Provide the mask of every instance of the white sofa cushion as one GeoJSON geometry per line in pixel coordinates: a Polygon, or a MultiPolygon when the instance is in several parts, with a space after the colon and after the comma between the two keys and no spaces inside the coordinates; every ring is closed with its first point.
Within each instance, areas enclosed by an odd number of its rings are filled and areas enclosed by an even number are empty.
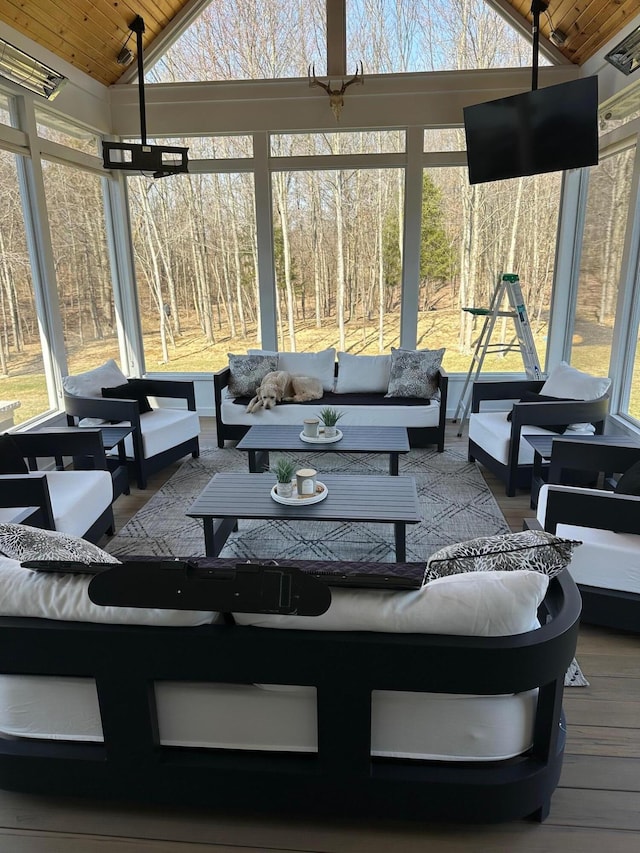
{"type": "MultiPolygon", "coordinates": [[[[432,399],[429,405],[406,406],[401,404],[395,405],[339,405],[340,410],[344,415],[338,426],[398,426],[423,428],[438,426],[440,414],[440,405],[438,400],[432,399]]],[[[301,430],[304,419],[318,414],[324,403],[319,399],[317,411],[313,406],[292,403],[284,406],[276,406],[268,410],[262,409],[252,414],[246,413],[245,406],[235,404],[227,388],[223,388],[221,399],[222,422],[227,425],[300,425],[301,430]]]]}
{"type": "Polygon", "coordinates": [[[309,353],[305,352],[278,352],[278,369],[293,373],[315,378],[321,381],[325,391],[333,391],[335,379],[335,364],[336,352],[335,348],[329,348],[321,351],[309,353]]]}
{"type": "Polygon", "coordinates": [[[333,589],[331,605],[326,613],[312,618],[263,614],[234,613],[237,624],[265,627],[322,630],[376,631],[402,633],[432,633],[477,636],[499,636],[523,633],[538,627],[537,610],[546,592],[549,580],[545,575],[532,570],[464,573],[440,578],[424,585],[421,589],[409,592],[333,589]]]}
{"type": "MultiPolygon", "coordinates": [[[[183,442],[200,435],[200,422],[196,412],[184,409],[161,408],[153,410],[140,416],[140,424],[143,444],[144,458],[148,459],[183,442]]],[[[125,450],[128,457],[133,457],[133,446],[131,436],[125,439],[125,450]]],[[[116,458],[118,452],[116,447],[106,453],[116,458]]],[[[125,422],[119,422],[119,426],[125,425],[125,422]]]]}
{"type": "Polygon", "coordinates": [[[354,355],[344,352],[338,352],[338,375],[335,389],[336,393],[386,393],[388,389],[391,364],[391,355],[354,355]]]}
{"type": "MultiPolygon", "coordinates": [[[[581,540],[583,545],[574,552],[568,569],[576,583],[597,587],[640,594],[640,535],[565,524],[557,524],[557,535],[581,540]]],[[[622,496],[603,490],[553,485],[552,490],[578,494],[595,495],[603,501],[633,501],[638,503],[638,513],[640,518],[640,497],[626,495],[622,496]]],[[[544,527],[549,486],[545,484],[540,489],[536,514],[538,521],[544,527]]]]}
{"type": "Polygon", "coordinates": [[[92,370],[79,374],[63,377],[62,382],[64,390],[71,395],[85,397],[102,397],[102,387],[115,387],[126,383],[127,379],[113,359],[109,359],[102,365],[92,370]]]}
{"type": "Polygon", "coordinates": [[[20,616],[71,621],[124,624],[176,626],[192,626],[216,621],[218,614],[210,611],[182,611],[95,605],[90,601],[87,590],[92,576],[84,575],[37,572],[22,568],[19,561],[0,556],[0,616],[20,616]]]}

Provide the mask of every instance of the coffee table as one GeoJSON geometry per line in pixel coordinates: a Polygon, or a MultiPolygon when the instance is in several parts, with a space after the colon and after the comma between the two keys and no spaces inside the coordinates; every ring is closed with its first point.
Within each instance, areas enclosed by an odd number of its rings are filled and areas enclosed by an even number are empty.
{"type": "Polygon", "coordinates": [[[407,476],[349,475],[323,474],[322,479],[328,490],[326,500],[310,505],[290,506],[277,503],[271,498],[272,479],[257,473],[220,473],[215,475],[186,513],[190,517],[202,519],[204,531],[206,556],[218,557],[231,531],[237,528],[237,519],[259,519],[368,522],[393,524],[394,530],[396,562],[406,562],[406,524],[417,524],[422,520],[414,477],[407,476]]]}
{"type": "Polygon", "coordinates": [[[237,449],[248,451],[249,471],[254,473],[267,470],[269,466],[269,451],[318,452],[389,453],[389,475],[398,476],[399,454],[409,452],[410,448],[407,431],[405,427],[351,426],[340,427],[343,437],[337,442],[315,443],[305,442],[299,437],[303,425],[255,425],[250,428],[246,434],[237,444],[237,449]]]}

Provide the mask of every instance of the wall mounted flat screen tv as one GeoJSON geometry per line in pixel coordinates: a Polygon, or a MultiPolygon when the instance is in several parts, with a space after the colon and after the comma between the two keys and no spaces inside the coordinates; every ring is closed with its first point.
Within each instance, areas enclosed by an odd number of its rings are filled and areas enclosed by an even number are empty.
{"type": "Polygon", "coordinates": [[[598,163],[598,94],[597,77],[593,76],[463,108],[469,176],[471,184],[594,165],[598,163]]]}

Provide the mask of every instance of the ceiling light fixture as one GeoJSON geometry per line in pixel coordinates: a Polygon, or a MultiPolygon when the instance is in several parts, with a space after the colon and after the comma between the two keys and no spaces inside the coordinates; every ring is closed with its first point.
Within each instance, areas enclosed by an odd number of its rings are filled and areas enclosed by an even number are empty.
{"type": "Polygon", "coordinates": [[[624,39],[603,57],[618,70],[627,75],[629,75],[640,67],[640,27],[637,27],[624,39]]]}
{"type": "Polygon", "coordinates": [[[52,101],[67,81],[66,77],[4,40],[0,38],[0,76],[5,78],[28,90],[52,101]]]}
{"type": "Polygon", "coordinates": [[[143,20],[139,15],[129,27],[136,34],[137,48],[138,82],[141,136],[141,144],[103,141],[103,165],[107,169],[149,174],[155,179],[175,174],[188,172],[188,148],[169,146],[149,145],[147,141],[144,84],[143,51],[142,38],[145,28],[143,20]]]}

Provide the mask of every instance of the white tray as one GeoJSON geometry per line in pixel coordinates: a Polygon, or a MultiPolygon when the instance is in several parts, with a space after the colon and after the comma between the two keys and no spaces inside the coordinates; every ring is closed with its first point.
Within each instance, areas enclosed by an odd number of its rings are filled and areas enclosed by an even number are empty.
{"type": "Polygon", "coordinates": [[[333,443],[339,441],[343,436],[343,432],[339,429],[336,430],[336,435],[332,437],[326,438],[320,435],[318,437],[314,437],[306,436],[302,431],[299,436],[302,441],[309,443],[320,444],[326,444],[333,443]]]}
{"type": "Polygon", "coordinates": [[[276,485],[272,486],[271,495],[272,499],[278,503],[291,506],[299,506],[303,504],[308,505],[320,502],[326,498],[328,494],[328,490],[326,485],[316,480],[316,487],[322,487],[322,492],[317,492],[313,495],[300,497],[297,493],[297,488],[295,482],[293,486],[293,494],[291,498],[286,498],[277,494],[276,489],[276,485]]]}

